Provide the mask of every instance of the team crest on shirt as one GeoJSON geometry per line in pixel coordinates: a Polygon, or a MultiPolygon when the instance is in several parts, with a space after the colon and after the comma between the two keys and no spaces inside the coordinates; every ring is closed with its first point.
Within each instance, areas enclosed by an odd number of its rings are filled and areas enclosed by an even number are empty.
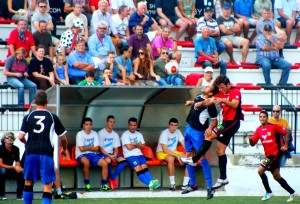
{"type": "Polygon", "coordinates": [[[262,137],[265,141],[268,135],[262,135],[262,137]]]}
{"type": "Polygon", "coordinates": [[[267,132],[267,135],[270,136],[271,136],[271,132],[267,132]]]}

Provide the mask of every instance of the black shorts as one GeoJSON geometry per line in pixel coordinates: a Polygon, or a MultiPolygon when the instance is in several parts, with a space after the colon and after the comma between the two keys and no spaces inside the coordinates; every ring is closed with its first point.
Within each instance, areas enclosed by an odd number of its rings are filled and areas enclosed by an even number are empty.
{"type": "Polygon", "coordinates": [[[218,125],[217,126],[213,128],[213,133],[214,131],[217,136],[217,140],[222,143],[228,146],[229,143],[231,138],[238,130],[240,126],[240,120],[234,120],[230,121],[223,121],[223,123],[218,125]]]}
{"type": "MultiPolygon", "coordinates": [[[[175,25],[176,25],[176,23],[179,19],[180,18],[176,15],[172,16],[167,16],[170,21],[175,25]]],[[[159,22],[162,18],[158,16],[157,15],[156,20],[158,22],[159,24],[159,22]]]]}
{"type": "Polygon", "coordinates": [[[283,155],[281,151],[276,155],[271,155],[266,158],[261,162],[261,166],[265,168],[265,169],[270,171],[272,174],[276,169],[280,169],[280,162],[282,155],[283,155]]]}

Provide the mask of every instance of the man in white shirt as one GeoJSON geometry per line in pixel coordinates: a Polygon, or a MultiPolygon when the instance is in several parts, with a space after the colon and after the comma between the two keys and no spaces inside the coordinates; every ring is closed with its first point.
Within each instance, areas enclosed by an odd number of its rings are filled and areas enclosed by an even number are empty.
{"type": "Polygon", "coordinates": [[[123,133],[121,137],[122,145],[124,156],[132,169],[137,173],[137,176],[140,181],[145,184],[149,187],[149,190],[154,190],[160,187],[160,185],[157,180],[153,180],[152,176],[150,172],[146,163],[146,159],[144,155],[142,153],[140,149],[143,149],[145,146],[145,142],[143,136],[140,132],[136,131],[137,127],[137,119],[133,117],[128,119],[128,127],[129,129],[123,133]]]}
{"type": "Polygon", "coordinates": [[[85,186],[85,190],[89,192],[91,191],[91,187],[89,183],[89,171],[90,165],[94,167],[102,167],[102,175],[100,191],[109,191],[111,190],[107,183],[108,171],[108,163],[104,160],[106,159],[102,159],[100,155],[98,155],[99,149],[99,140],[97,132],[93,131],[92,128],[92,119],[90,118],[84,118],[82,124],[82,126],[83,130],[79,131],[76,136],[76,160],[82,164],[83,166],[83,174],[85,186]]]}
{"type": "Polygon", "coordinates": [[[111,189],[115,191],[115,187],[119,186],[118,182],[116,178],[123,170],[126,166],[127,165],[127,161],[122,157],[118,151],[118,147],[122,146],[121,145],[119,135],[113,130],[115,123],[115,119],[113,115],[108,115],[106,121],[106,127],[102,129],[98,132],[99,138],[99,142],[101,154],[101,157],[107,161],[110,165],[108,166],[109,184],[111,189]],[[112,169],[112,162],[116,162],[117,164],[116,168],[113,174],[112,169]]]}
{"type": "Polygon", "coordinates": [[[127,40],[130,36],[129,28],[128,25],[129,25],[128,18],[128,7],[125,5],[123,5],[119,7],[118,14],[113,15],[112,18],[113,25],[117,31],[117,35],[118,35],[123,46],[124,46],[128,45],[127,40]]]}
{"type": "MultiPolygon", "coordinates": [[[[184,148],[184,138],[181,132],[178,128],[178,120],[175,118],[170,118],[168,128],[161,132],[159,139],[157,150],[157,157],[159,160],[167,162],[169,176],[170,182],[170,190],[174,191],[176,190],[175,177],[175,167],[174,163],[176,159],[180,164],[180,165],[184,165],[183,164],[180,159],[180,156],[185,157],[185,155],[183,152],[177,151],[177,146],[179,142],[184,148]]],[[[187,171],[185,171],[184,181],[183,182],[182,187],[188,186],[189,178],[187,174],[187,171]]]]}

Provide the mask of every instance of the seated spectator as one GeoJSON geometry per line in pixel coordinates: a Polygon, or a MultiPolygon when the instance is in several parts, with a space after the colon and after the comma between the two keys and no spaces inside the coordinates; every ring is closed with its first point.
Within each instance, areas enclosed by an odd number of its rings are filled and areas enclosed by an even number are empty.
{"type": "Polygon", "coordinates": [[[188,40],[192,42],[193,42],[193,37],[196,33],[197,20],[195,17],[195,10],[196,0],[178,0],[178,8],[183,18],[182,19],[188,23],[187,31],[188,33],[188,40]]]}
{"type": "MultiPolygon", "coordinates": [[[[287,39],[287,37],[284,31],[282,30],[275,24],[280,21],[276,20],[276,21],[271,18],[272,12],[270,9],[266,8],[263,8],[261,16],[262,16],[259,20],[256,26],[256,31],[258,35],[262,34],[264,26],[268,24],[269,25],[272,27],[272,33],[276,34],[277,39],[283,43],[285,43],[287,39]]],[[[279,54],[283,59],[283,49],[279,49],[279,54]]]]}
{"type": "Polygon", "coordinates": [[[3,200],[8,200],[5,196],[5,184],[6,179],[11,178],[12,178],[16,179],[17,183],[17,198],[18,200],[22,200],[23,196],[24,185],[24,181],[23,168],[21,167],[20,160],[20,152],[18,147],[14,145],[14,142],[15,138],[13,133],[11,132],[5,132],[1,139],[0,152],[0,201],[3,200]]]}
{"type": "Polygon", "coordinates": [[[197,24],[197,37],[201,37],[202,35],[202,30],[206,25],[209,29],[209,36],[213,38],[215,41],[217,47],[217,51],[219,55],[226,49],[226,46],[221,42],[220,37],[220,32],[218,24],[215,19],[212,18],[214,12],[213,8],[209,7],[205,7],[204,10],[204,16],[199,18],[197,24]]]}
{"type": "Polygon", "coordinates": [[[263,17],[262,16],[262,13],[263,9],[270,9],[270,18],[273,19],[274,19],[274,14],[272,10],[273,10],[273,5],[271,0],[255,0],[254,5],[254,15],[259,18],[263,17]]]}
{"type": "Polygon", "coordinates": [[[99,1],[99,9],[93,13],[91,25],[90,29],[90,33],[93,34],[97,32],[97,26],[98,26],[100,21],[103,22],[107,23],[106,24],[107,29],[105,31],[106,34],[111,37],[111,39],[115,47],[117,53],[118,55],[118,47],[128,43],[127,42],[120,40],[119,34],[117,29],[112,19],[112,16],[107,10],[108,5],[106,0],[103,0],[99,1]]]}
{"type": "Polygon", "coordinates": [[[177,47],[177,43],[175,39],[171,36],[171,28],[167,26],[165,27],[163,27],[162,35],[157,36],[153,41],[152,46],[154,57],[156,60],[160,55],[161,49],[164,48],[168,49],[170,53],[169,58],[172,59],[176,60],[178,64],[180,64],[181,58],[181,54],[178,50],[177,47]]]}
{"type": "MultiPolygon", "coordinates": [[[[254,15],[254,8],[253,4],[254,4],[253,0],[236,0],[234,4],[234,15],[238,20],[243,22],[243,28],[244,38],[248,39],[249,27],[252,26],[256,26],[256,24],[259,18],[258,17],[254,15]]],[[[249,37],[250,44],[256,35],[256,33],[254,30],[250,38],[249,37]]]]}
{"type": "Polygon", "coordinates": [[[222,9],[222,14],[217,20],[221,34],[221,40],[226,46],[226,50],[230,58],[230,62],[232,63],[236,63],[233,57],[233,45],[238,47],[242,47],[242,62],[245,62],[246,60],[249,48],[249,40],[238,36],[237,37],[237,33],[240,31],[240,27],[237,20],[232,17],[231,16],[231,7],[229,3],[224,3],[222,9]]]}
{"type": "Polygon", "coordinates": [[[28,79],[28,64],[26,59],[25,58],[26,52],[24,48],[18,48],[15,53],[15,54],[6,59],[5,67],[3,71],[3,75],[7,76],[7,83],[18,90],[18,103],[19,107],[23,107],[25,103],[24,96],[24,90],[25,88],[29,89],[29,103],[32,103],[34,99],[37,87],[35,83],[34,83],[28,79]]]}
{"type": "Polygon", "coordinates": [[[85,78],[87,70],[88,71],[93,71],[95,70],[95,66],[92,59],[91,55],[88,54],[85,50],[85,42],[81,40],[77,42],[75,51],[71,52],[68,58],[68,64],[69,72],[68,72],[70,84],[77,84],[85,78]]]}
{"type": "Polygon", "coordinates": [[[54,74],[55,76],[55,80],[59,83],[57,84],[65,85],[69,85],[68,67],[69,66],[65,63],[64,62],[64,56],[62,54],[58,54],[56,57],[56,62],[53,66],[54,74]]]}
{"type": "Polygon", "coordinates": [[[16,50],[21,47],[25,48],[26,52],[26,56],[24,57],[28,58],[30,54],[30,51],[32,51],[32,54],[36,56],[36,47],[34,42],[33,37],[31,32],[27,30],[27,24],[25,20],[19,20],[17,26],[17,28],[11,31],[9,37],[7,41],[7,43],[9,47],[7,57],[8,57],[11,55],[15,54],[15,50],[16,50]]]}
{"type": "MultiPolygon", "coordinates": [[[[116,58],[116,60],[119,64],[125,68],[126,72],[126,78],[125,85],[138,85],[135,79],[136,79],[135,75],[133,73],[133,68],[131,58],[131,51],[129,50],[129,46],[127,46],[120,50],[121,55],[116,58]]],[[[122,75],[120,72],[118,75],[118,80],[122,80],[122,75]]]]}
{"type": "MultiPolygon", "coordinates": [[[[234,0],[217,0],[213,1],[215,2],[215,11],[216,19],[221,16],[222,12],[222,6],[224,3],[228,3],[230,5],[232,12],[233,10],[233,6],[234,0]]],[[[233,13],[232,14],[233,16],[233,13]]],[[[241,24],[242,26],[242,23],[241,24]]]]}
{"type": "MultiPolygon", "coordinates": [[[[180,157],[186,157],[185,153],[177,151],[177,146],[179,142],[184,148],[184,138],[181,132],[178,128],[178,120],[175,118],[171,118],[169,121],[168,128],[161,132],[158,142],[157,150],[156,154],[158,159],[167,163],[169,177],[170,183],[170,190],[174,191],[176,190],[175,177],[175,167],[174,163],[176,159],[182,166],[183,164],[180,159],[180,157]]],[[[187,186],[189,181],[189,177],[188,176],[187,171],[185,171],[185,175],[184,177],[182,186],[187,186]]]]}
{"type": "Polygon", "coordinates": [[[296,37],[294,43],[298,43],[300,38],[300,27],[299,18],[296,18],[297,9],[296,5],[296,1],[292,0],[291,1],[281,0],[276,0],[274,4],[274,9],[275,19],[279,20],[282,28],[286,28],[287,41],[288,45],[290,42],[290,38],[292,33],[292,29],[294,28],[298,30],[297,31],[296,37]]]}
{"type": "Polygon", "coordinates": [[[95,75],[94,71],[88,71],[86,74],[85,79],[79,82],[78,85],[81,86],[95,86],[100,85],[98,81],[95,80],[95,75]]]}
{"type": "Polygon", "coordinates": [[[189,24],[185,21],[184,21],[183,17],[178,8],[178,5],[177,0],[171,0],[167,1],[163,0],[155,0],[155,4],[157,11],[157,15],[156,21],[163,27],[167,26],[168,25],[170,27],[174,27],[175,25],[180,27],[178,31],[175,39],[178,41],[187,29],[188,25],[189,24]]]}
{"type": "Polygon", "coordinates": [[[120,7],[120,6],[125,5],[128,7],[129,11],[129,13],[130,15],[135,12],[136,8],[133,2],[133,0],[112,0],[111,3],[111,9],[113,14],[117,14],[120,7]]]}
{"type": "Polygon", "coordinates": [[[151,86],[158,86],[158,84],[156,82],[152,81],[152,77],[155,78],[156,81],[160,81],[161,80],[160,76],[159,76],[154,73],[153,62],[149,57],[147,49],[145,47],[141,47],[138,51],[138,56],[134,62],[134,75],[136,76],[136,80],[138,84],[144,86],[144,85],[151,86]]]}
{"type": "Polygon", "coordinates": [[[109,35],[106,34],[107,27],[108,27],[106,22],[104,21],[99,21],[96,33],[89,37],[88,44],[89,49],[89,53],[93,58],[93,60],[96,66],[97,67],[101,60],[105,59],[109,50],[113,50],[115,53],[116,51],[115,47],[109,35]]]}
{"type": "Polygon", "coordinates": [[[196,85],[197,86],[208,86],[212,85],[213,81],[213,68],[209,66],[207,66],[206,68],[205,66],[204,72],[204,76],[200,78],[199,79],[196,85]]]}
{"type": "Polygon", "coordinates": [[[99,65],[98,69],[100,70],[104,70],[106,68],[110,68],[113,74],[113,76],[111,76],[115,79],[118,79],[120,74],[122,79],[122,83],[125,84],[126,82],[126,71],[124,67],[115,60],[115,52],[113,50],[109,50],[111,51],[108,51],[107,57],[99,63],[99,65]]]}
{"type": "MultiPolygon", "coordinates": [[[[154,71],[156,75],[160,76],[160,80],[159,81],[155,80],[160,86],[165,86],[170,85],[181,86],[183,85],[183,81],[180,77],[178,73],[173,75],[168,75],[165,71],[165,67],[168,62],[170,62],[169,58],[169,54],[168,49],[164,48],[162,48],[160,55],[160,56],[156,61],[154,67],[154,71]]],[[[170,60],[172,61],[178,63],[174,60],[170,60]]]]}
{"type": "Polygon", "coordinates": [[[47,8],[47,0],[38,0],[38,11],[36,11],[33,15],[31,19],[31,32],[34,33],[37,31],[40,31],[39,22],[42,20],[46,22],[47,24],[47,28],[46,26],[47,31],[53,31],[54,27],[52,20],[52,18],[50,14],[46,12],[47,8]]]}
{"type": "Polygon", "coordinates": [[[149,13],[147,13],[147,6],[146,2],[142,1],[137,4],[137,11],[133,13],[130,17],[129,23],[129,27],[130,35],[134,34],[135,32],[135,28],[137,24],[141,24],[143,27],[143,32],[148,35],[148,36],[151,42],[156,34],[159,35],[161,34],[160,28],[155,20],[151,17],[149,13]],[[148,30],[151,28],[152,31],[148,30]]]}
{"type": "Polygon", "coordinates": [[[62,34],[60,39],[60,43],[57,50],[56,49],[56,54],[62,53],[66,60],[66,56],[72,52],[75,48],[76,44],[79,40],[83,40],[81,35],[80,34],[81,32],[84,28],[83,21],[82,21],[80,19],[74,20],[72,28],[67,30],[62,34]]]}
{"type": "Polygon", "coordinates": [[[198,37],[195,41],[195,51],[194,49],[196,59],[198,64],[202,64],[205,67],[210,66],[216,66],[220,67],[220,74],[222,74],[226,75],[227,64],[222,60],[219,57],[214,39],[210,37],[209,36],[209,29],[206,25],[202,30],[202,36],[198,37]]]}
{"type": "Polygon", "coordinates": [[[18,21],[23,20],[27,23],[29,23],[29,20],[31,16],[30,12],[28,11],[27,2],[26,0],[20,0],[16,2],[13,0],[7,0],[7,4],[8,8],[9,16],[10,19],[18,21]]]}
{"type": "Polygon", "coordinates": [[[288,81],[290,71],[291,67],[291,64],[279,56],[278,50],[282,48],[283,48],[283,43],[278,40],[275,36],[272,36],[272,28],[269,24],[265,25],[263,30],[263,34],[259,35],[256,41],[256,48],[257,52],[256,63],[260,65],[262,68],[265,81],[266,85],[272,86],[271,80],[270,76],[271,68],[277,68],[282,69],[282,72],[280,80],[278,85],[286,85],[288,81]]]}
{"type": "Polygon", "coordinates": [[[101,178],[101,182],[100,191],[109,191],[111,190],[108,184],[108,163],[98,155],[99,149],[99,138],[96,132],[92,130],[92,119],[87,117],[83,119],[82,126],[82,130],[77,133],[76,138],[76,160],[83,165],[83,173],[85,188],[86,192],[90,192],[91,190],[89,175],[89,170],[90,166],[95,167],[102,167],[101,178]]]}
{"type": "Polygon", "coordinates": [[[52,63],[50,59],[44,56],[45,54],[45,48],[42,46],[38,46],[37,49],[37,56],[30,61],[29,68],[29,79],[34,82],[37,86],[37,89],[46,90],[52,86],[55,86],[55,83],[53,69],[52,63]]]}
{"type": "MultiPolygon", "coordinates": [[[[38,1],[40,0],[27,0],[28,5],[28,9],[32,16],[35,12],[36,12],[40,11],[38,9],[38,1]]],[[[49,1],[46,1],[47,6],[46,11],[48,14],[50,10],[50,6],[49,1]]]]}
{"type": "Polygon", "coordinates": [[[102,76],[100,77],[98,81],[100,85],[123,85],[125,84],[121,83],[116,79],[112,77],[112,70],[109,68],[105,68],[102,72],[102,76]]]}
{"type": "Polygon", "coordinates": [[[121,48],[121,46],[127,46],[128,44],[127,39],[129,39],[130,35],[129,29],[128,24],[129,26],[128,17],[128,7],[125,5],[123,5],[119,7],[119,9],[118,14],[113,15],[112,18],[113,25],[111,26],[114,26],[118,34],[119,38],[121,42],[119,43],[118,47],[121,48]]]}
{"type": "Polygon", "coordinates": [[[87,17],[87,21],[89,25],[91,21],[91,20],[90,7],[88,2],[90,1],[86,0],[80,0],[76,1],[70,0],[65,0],[64,13],[70,13],[74,11],[75,5],[77,3],[81,3],[83,10],[82,9],[82,14],[83,14],[87,17]]]}
{"type": "MultiPolygon", "coordinates": [[[[93,15],[94,11],[98,10],[99,7],[98,4],[100,1],[105,1],[103,0],[90,0],[89,3],[91,11],[91,15],[92,13],[93,15]]],[[[108,7],[107,8],[109,12],[110,10],[110,4],[109,0],[104,0],[107,2],[108,7]]]]}
{"type": "Polygon", "coordinates": [[[74,5],[74,7],[73,12],[69,13],[66,17],[65,22],[66,27],[70,29],[72,29],[73,25],[73,22],[78,19],[82,21],[83,23],[83,28],[79,34],[80,34],[80,38],[82,38],[86,43],[88,40],[89,33],[88,28],[88,20],[86,16],[82,13],[83,11],[83,6],[80,2],[76,2],[74,5]]]}
{"type": "Polygon", "coordinates": [[[135,34],[131,35],[129,39],[128,40],[128,44],[130,48],[130,50],[132,54],[132,60],[133,60],[138,57],[138,50],[142,47],[146,47],[150,55],[150,57],[153,61],[154,58],[152,49],[150,41],[147,35],[143,33],[143,27],[141,24],[137,24],[135,28],[135,34]]]}
{"type": "Polygon", "coordinates": [[[125,159],[126,159],[129,164],[131,169],[135,171],[137,174],[137,178],[148,187],[149,187],[149,190],[153,190],[157,189],[161,186],[159,185],[158,180],[154,180],[149,170],[147,165],[145,156],[143,155],[141,151],[145,146],[145,142],[143,136],[140,132],[136,131],[137,129],[137,119],[133,117],[128,119],[128,130],[123,133],[121,137],[122,146],[125,159]]]}
{"type": "Polygon", "coordinates": [[[52,37],[50,33],[48,32],[47,31],[47,25],[46,21],[42,20],[38,22],[39,24],[39,29],[35,32],[33,34],[33,38],[36,46],[43,45],[45,49],[45,56],[48,56],[53,63],[53,57],[54,53],[53,48],[52,37]]]}
{"type": "Polygon", "coordinates": [[[100,148],[101,155],[103,159],[104,159],[109,163],[108,170],[110,188],[115,191],[115,186],[119,186],[118,182],[116,178],[123,170],[127,165],[127,161],[122,157],[118,151],[118,149],[121,145],[121,144],[119,136],[113,129],[115,125],[115,119],[113,115],[109,115],[106,119],[106,127],[102,129],[98,132],[100,148]],[[114,172],[112,172],[112,162],[118,163],[117,164],[117,165],[114,172]]]}

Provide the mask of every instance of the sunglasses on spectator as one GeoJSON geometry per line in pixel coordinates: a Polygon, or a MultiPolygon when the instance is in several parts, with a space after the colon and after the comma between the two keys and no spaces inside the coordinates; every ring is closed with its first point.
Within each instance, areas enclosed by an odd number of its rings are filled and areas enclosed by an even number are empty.
{"type": "Polygon", "coordinates": [[[160,54],[170,54],[167,52],[163,52],[160,54]]]}
{"type": "Polygon", "coordinates": [[[106,30],[108,28],[102,27],[98,27],[98,29],[102,30],[106,30]]]}
{"type": "Polygon", "coordinates": [[[144,55],[144,52],[138,52],[139,55],[144,55]]]}
{"type": "Polygon", "coordinates": [[[47,8],[47,6],[38,6],[41,8],[47,8]]]}
{"type": "Polygon", "coordinates": [[[14,139],[14,136],[5,136],[6,139],[14,139]]]}
{"type": "Polygon", "coordinates": [[[279,112],[281,111],[277,110],[273,110],[272,112],[280,113],[279,112]]]}

